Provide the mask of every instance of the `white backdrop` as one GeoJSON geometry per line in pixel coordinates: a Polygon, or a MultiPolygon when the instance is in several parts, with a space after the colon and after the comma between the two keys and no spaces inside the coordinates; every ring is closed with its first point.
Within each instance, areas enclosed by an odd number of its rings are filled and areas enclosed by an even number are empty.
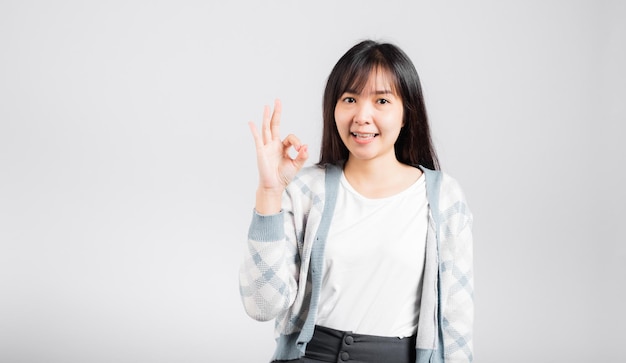
{"type": "Polygon", "coordinates": [[[284,103],[283,134],[294,133],[311,146],[312,163],[317,159],[321,130],[321,96],[330,68],[349,47],[367,37],[396,43],[410,55],[421,75],[435,140],[444,170],[461,181],[475,216],[476,362],[568,362],[617,361],[625,356],[623,327],[626,323],[623,309],[626,250],[621,226],[624,215],[624,136],[626,81],[626,7],[621,1],[284,1],[4,1],[0,2],[0,362],[267,362],[273,350],[272,323],[257,323],[246,316],[239,300],[237,274],[252,208],[256,179],[254,149],[246,121],[260,121],[263,106],[279,96],[284,103]]]}

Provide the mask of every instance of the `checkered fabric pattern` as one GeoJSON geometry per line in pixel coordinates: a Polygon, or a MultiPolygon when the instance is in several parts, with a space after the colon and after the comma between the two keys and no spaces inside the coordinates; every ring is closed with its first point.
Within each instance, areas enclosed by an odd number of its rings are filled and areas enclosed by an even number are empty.
{"type": "MultiPolygon", "coordinates": [[[[283,199],[283,210],[275,215],[263,216],[254,212],[248,235],[248,250],[240,271],[240,290],[245,311],[255,319],[263,321],[274,319],[278,346],[273,359],[295,359],[302,353],[312,333],[316,310],[309,307],[317,305],[320,277],[312,274],[311,255],[313,249],[318,248],[314,242],[319,231],[325,204],[335,202],[325,200],[325,175],[328,170],[314,166],[304,168],[289,185],[283,199]]],[[[438,305],[433,309],[422,307],[422,311],[433,311],[434,316],[424,318],[431,325],[424,329],[433,339],[418,336],[418,341],[433,341],[427,349],[417,349],[422,356],[442,357],[445,363],[472,362],[473,292],[471,214],[457,182],[446,174],[426,170],[426,183],[437,183],[438,197],[436,201],[429,199],[430,206],[437,206],[438,231],[429,228],[429,238],[433,239],[432,233],[437,235],[437,255],[434,262],[438,277],[437,297],[429,300],[438,305]],[[439,343],[437,334],[443,339],[439,343]],[[438,175],[434,179],[428,175],[438,175]]]]}
{"type": "Polygon", "coordinates": [[[444,354],[445,362],[473,362],[473,320],[474,314],[473,291],[473,249],[472,228],[473,218],[460,188],[455,180],[443,173],[439,202],[440,224],[439,238],[441,303],[442,308],[440,320],[442,325],[444,354]]]}
{"type": "Polygon", "coordinates": [[[308,268],[311,256],[312,240],[319,224],[324,204],[324,169],[317,167],[309,167],[302,170],[289,185],[284,195],[281,214],[265,216],[254,213],[249,232],[248,253],[240,270],[240,290],[244,306],[249,315],[257,320],[264,321],[275,319],[276,336],[290,334],[301,330],[309,310],[312,285],[308,268]]]}

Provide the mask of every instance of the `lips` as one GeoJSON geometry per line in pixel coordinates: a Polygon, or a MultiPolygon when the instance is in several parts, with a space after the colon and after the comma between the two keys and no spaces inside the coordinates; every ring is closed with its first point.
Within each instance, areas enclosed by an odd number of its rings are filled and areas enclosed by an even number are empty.
{"type": "Polygon", "coordinates": [[[361,133],[351,132],[351,136],[352,135],[358,138],[370,138],[374,137],[379,135],[376,133],[361,133]]]}
{"type": "Polygon", "coordinates": [[[354,141],[358,144],[362,144],[363,145],[368,144],[373,141],[374,141],[375,137],[379,135],[378,133],[368,133],[354,132],[350,132],[351,136],[352,136],[354,141]]]}

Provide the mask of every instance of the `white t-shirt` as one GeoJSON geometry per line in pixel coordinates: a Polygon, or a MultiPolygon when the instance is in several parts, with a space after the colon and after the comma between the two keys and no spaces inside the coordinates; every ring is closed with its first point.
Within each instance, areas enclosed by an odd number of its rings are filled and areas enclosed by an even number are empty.
{"type": "Polygon", "coordinates": [[[369,199],[359,194],[342,175],[334,214],[325,249],[323,280],[316,324],[336,329],[371,335],[405,337],[416,333],[425,255],[425,247],[428,219],[428,204],[426,196],[425,179],[423,175],[407,189],[393,196],[377,199],[369,199]]]}

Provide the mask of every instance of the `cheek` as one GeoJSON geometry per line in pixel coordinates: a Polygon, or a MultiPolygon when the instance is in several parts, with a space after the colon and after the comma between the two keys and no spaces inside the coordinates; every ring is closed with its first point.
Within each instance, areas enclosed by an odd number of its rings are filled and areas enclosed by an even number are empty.
{"type": "Polygon", "coordinates": [[[400,126],[400,128],[404,127],[404,114],[403,109],[399,109],[401,110],[398,110],[396,118],[397,119],[400,126]]]}
{"type": "Polygon", "coordinates": [[[338,129],[340,129],[344,128],[350,123],[346,121],[348,119],[345,112],[335,110],[334,117],[335,119],[335,123],[338,129]]]}

